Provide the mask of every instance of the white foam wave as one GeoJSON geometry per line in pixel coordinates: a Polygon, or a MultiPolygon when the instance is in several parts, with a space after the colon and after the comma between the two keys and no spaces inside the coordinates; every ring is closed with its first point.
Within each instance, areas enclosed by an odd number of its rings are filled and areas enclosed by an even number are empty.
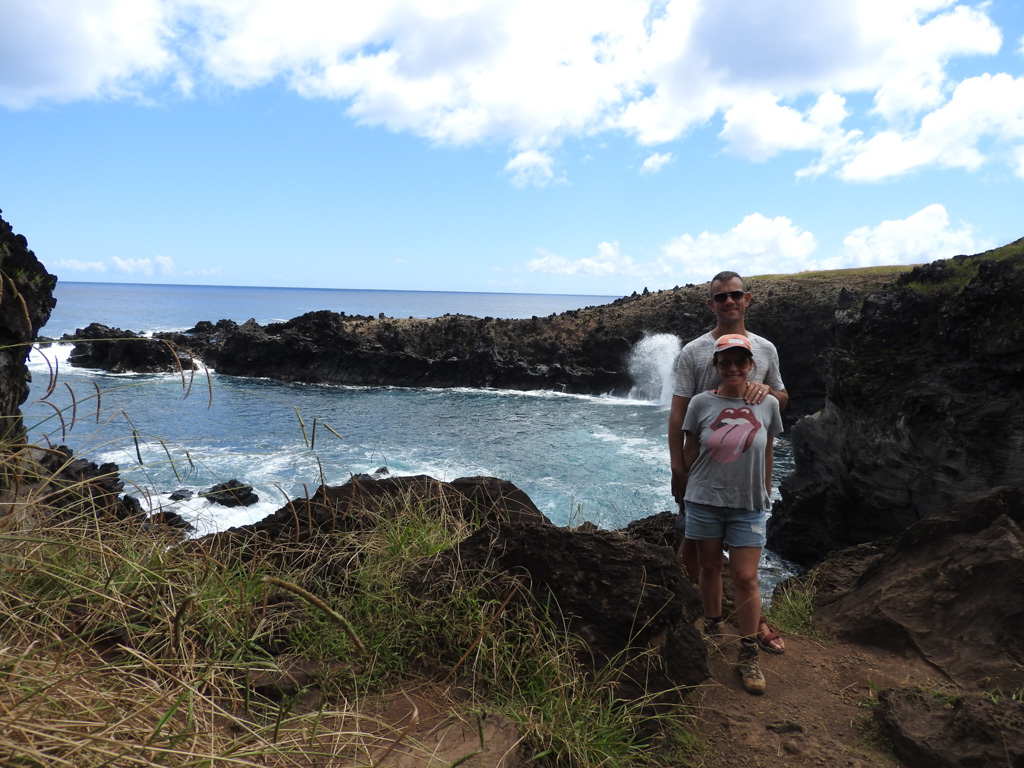
{"type": "Polygon", "coordinates": [[[37,343],[33,345],[29,353],[26,363],[28,370],[33,374],[38,373],[47,374],[58,371],[62,367],[69,366],[68,359],[75,345],[68,343],[56,343],[41,345],[37,343]]]}
{"type": "Polygon", "coordinates": [[[629,395],[632,399],[652,402],[664,405],[670,403],[674,386],[674,374],[675,366],[681,347],[680,339],[675,334],[648,334],[636,344],[627,359],[627,365],[634,385],[629,395]]]}

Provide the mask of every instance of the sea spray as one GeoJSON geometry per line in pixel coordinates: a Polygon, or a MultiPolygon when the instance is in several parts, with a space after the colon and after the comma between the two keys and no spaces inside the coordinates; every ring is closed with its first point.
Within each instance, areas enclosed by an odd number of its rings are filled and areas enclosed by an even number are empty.
{"type": "Polygon", "coordinates": [[[632,349],[627,359],[627,366],[633,385],[629,395],[629,399],[642,400],[667,405],[671,400],[674,384],[674,370],[681,347],[680,338],[673,334],[658,333],[644,336],[632,349]]]}

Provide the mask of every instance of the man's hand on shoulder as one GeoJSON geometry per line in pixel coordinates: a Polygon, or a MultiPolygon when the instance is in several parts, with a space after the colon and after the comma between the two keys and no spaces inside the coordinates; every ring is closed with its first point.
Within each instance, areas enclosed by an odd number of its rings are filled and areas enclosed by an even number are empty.
{"type": "Polygon", "coordinates": [[[764,401],[765,397],[772,393],[769,386],[762,382],[747,381],[744,396],[745,402],[749,404],[758,404],[764,401]]]}

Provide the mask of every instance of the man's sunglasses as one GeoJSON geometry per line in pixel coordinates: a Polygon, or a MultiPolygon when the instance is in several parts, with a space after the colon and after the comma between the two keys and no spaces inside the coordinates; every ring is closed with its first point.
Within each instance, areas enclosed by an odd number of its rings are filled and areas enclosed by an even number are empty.
{"type": "Polygon", "coordinates": [[[745,295],[745,291],[737,290],[732,290],[734,291],[717,293],[712,296],[713,301],[717,303],[724,303],[729,297],[734,301],[739,301],[745,295]]]}

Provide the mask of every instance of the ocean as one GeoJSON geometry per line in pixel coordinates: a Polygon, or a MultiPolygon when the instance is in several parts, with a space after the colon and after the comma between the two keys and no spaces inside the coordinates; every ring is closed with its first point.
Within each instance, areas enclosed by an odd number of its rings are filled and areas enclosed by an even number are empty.
{"type": "MultiPolygon", "coordinates": [[[[667,424],[672,370],[680,339],[660,333],[639,343],[629,359],[635,385],[629,398],[483,389],[421,389],[295,384],[209,373],[189,383],[172,374],[111,374],[68,366],[69,344],[34,349],[30,358],[31,394],[23,409],[32,439],[67,445],[87,459],[118,464],[128,492],[152,509],[171,509],[191,521],[199,534],[257,521],[292,499],[313,493],[320,484],[339,485],[354,475],[386,469],[392,475],[425,474],[446,482],[462,476],[489,475],[512,481],[557,525],[589,521],[610,530],[675,506],[669,491],[667,424]],[[231,478],[252,486],[261,500],[248,508],[226,508],[196,500],[171,501],[170,494],[183,490],[197,494],[231,478]]],[[[54,339],[94,322],[139,333],[188,329],[201,320],[280,321],[320,308],[359,315],[424,318],[454,313],[497,318],[537,317],[610,302],[618,297],[82,283],[57,283],[57,305],[41,335],[54,339]]],[[[785,436],[776,445],[775,483],[793,468],[785,436]]],[[[761,570],[769,582],[791,571],[792,566],[767,553],[761,570]]]]}

